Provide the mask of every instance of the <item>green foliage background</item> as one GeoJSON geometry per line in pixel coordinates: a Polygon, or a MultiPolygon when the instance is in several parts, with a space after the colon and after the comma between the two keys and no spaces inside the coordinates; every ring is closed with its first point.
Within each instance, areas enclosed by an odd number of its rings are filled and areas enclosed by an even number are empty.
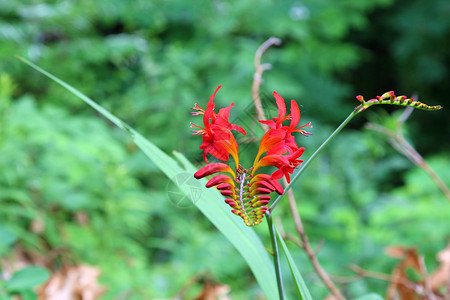
{"type": "MultiPolygon", "coordinates": [[[[138,299],[174,296],[194,276],[204,272],[210,277],[229,285],[235,299],[256,299],[259,290],[248,268],[233,248],[194,207],[180,208],[169,201],[167,194],[168,181],[123,134],[98,117],[79,100],[16,60],[14,54],[26,57],[73,85],[128,122],[166,152],[178,150],[201,165],[200,138],[190,135],[189,121],[201,122],[188,114],[194,103],[203,106],[218,84],[224,85],[216,98],[219,108],[235,102],[231,117],[254,137],[262,134],[253,120],[250,90],[254,72],[253,57],[258,46],[270,36],[282,38],[283,46],[269,49],[262,60],[272,63],[272,70],[265,72],[261,93],[266,104],[271,102],[270,92],[275,90],[286,99],[295,98],[302,106],[302,122],[313,122],[313,137],[298,139],[308,149],[303,156],[308,157],[357,104],[353,97],[359,93],[370,99],[390,89],[409,96],[416,92],[426,104],[449,104],[450,4],[444,0],[278,1],[274,0],[218,1],[104,1],[0,1],[0,232],[9,232],[0,247],[0,255],[9,258],[15,244],[45,256],[55,249],[68,251],[54,264],[82,262],[101,267],[101,280],[109,289],[104,299],[116,299],[120,295],[138,299]],[[42,224],[42,230],[33,229],[35,223],[42,224]],[[87,222],[80,222],[80,216],[87,216],[87,222]]],[[[386,113],[397,109],[377,107],[358,117],[310,168],[294,188],[306,229],[314,246],[324,240],[319,257],[330,274],[351,275],[347,265],[353,263],[368,269],[389,273],[396,261],[383,254],[383,247],[395,244],[417,247],[425,256],[430,271],[438,265],[433,256],[448,243],[449,204],[425,174],[392,149],[383,137],[362,129],[367,118],[392,124],[386,113]]],[[[448,114],[445,109],[438,112],[414,112],[407,124],[409,138],[448,185],[450,181],[448,114]]],[[[314,297],[322,298],[328,293],[313,271],[304,253],[293,250],[294,255],[314,297]]],[[[386,283],[374,280],[361,280],[342,286],[347,296],[355,297],[371,292],[384,293],[386,283]]],[[[283,202],[276,211],[286,232],[294,232],[287,205],[283,202]]],[[[242,164],[251,164],[256,144],[242,146],[242,164]]],[[[266,239],[266,226],[256,229],[266,239]]],[[[266,112],[274,114],[269,104],[266,112]]]]}

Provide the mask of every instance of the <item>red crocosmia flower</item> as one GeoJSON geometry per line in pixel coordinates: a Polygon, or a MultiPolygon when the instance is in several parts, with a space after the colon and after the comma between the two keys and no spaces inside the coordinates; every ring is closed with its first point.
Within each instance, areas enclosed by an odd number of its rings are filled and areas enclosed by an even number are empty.
{"type": "Polygon", "coordinates": [[[230,110],[233,105],[233,102],[229,107],[220,109],[218,114],[215,113],[215,105],[213,101],[216,94],[221,86],[218,87],[210,98],[206,110],[196,104],[193,108],[196,112],[192,113],[194,115],[203,115],[203,120],[204,128],[191,123],[191,127],[196,127],[201,129],[193,131],[194,134],[203,136],[203,141],[200,149],[204,150],[203,155],[204,160],[208,163],[207,155],[208,153],[220,160],[225,161],[229,160],[229,155],[231,154],[237,166],[239,164],[238,151],[238,145],[231,131],[234,130],[246,135],[245,129],[237,125],[229,123],[229,116],[230,110]]]}
{"type": "Polygon", "coordinates": [[[299,158],[305,150],[303,147],[299,148],[292,133],[298,132],[306,137],[311,134],[300,128],[311,127],[310,123],[297,128],[300,118],[300,111],[296,101],[291,100],[290,114],[286,116],[286,108],[284,99],[275,92],[274,93],[278,109],[278,116],[270,120],[260,122],[269,126],[268,130],[261,140],[259,149],[253,165],[250,169],[245,169],[239,164],[238,155],[238,146],[232,132],[237,131],[246,134],[240,126],[229,123],[229,114],[233,104],[215,113],[213,100],[220,86],[219,86],[210,98],[206,110],[195,104],[193,115],[203,115],[204,128],[191,123],[191,127],[201,128],[193,132],[203,136],[203,141],[200,147],[203,151],[203,156],[207,164],[193,175],[198,179],[215,174],[206,184],[207,188],[216,186],[220,193],[226,197],[225,201],[232,209],[232,213],[241,217],[246,225],[253,226],[261,223],[268,206],[272,191],[282,195],[284,190],[279,181],[284,175],[289,183],[291,173],[304,161],[299,158]],[[234,158],[236,165],[235,173],[226,163],[209,163],[207,159],[207,153],[223,161],[228,161],[230,155],[234,158]],[[262,173],[255,174],[263,166],[272,166],[277,169],[270,175],[262,173]],[[289,125],[282,125],[286,121],[290,121],[289,125]]]}
{"type": "Polygon", "coordinates": [[[308,127],[312,127],[310,122],[298,128],[297,126],[300,120],[300,110],[296,101],[291,99],[291,113],[286,117],[286,108],[284,99],[275,92],[274,93],[278,109],[278,117],[272,120],[262,121],[258,121],[269,126],[270,128],[263,137],[260,143],[260,146],[254,164],[255,165],[263,153],[267,152],[267,155],[278,155],[295,152],[299,148],[292,133],[297,132],[305,136],[311,135],[312,134],[300,128],[308,127]],[[283,126],[282,122],[286,120],[290,120],[289,126],[283,126]]]}

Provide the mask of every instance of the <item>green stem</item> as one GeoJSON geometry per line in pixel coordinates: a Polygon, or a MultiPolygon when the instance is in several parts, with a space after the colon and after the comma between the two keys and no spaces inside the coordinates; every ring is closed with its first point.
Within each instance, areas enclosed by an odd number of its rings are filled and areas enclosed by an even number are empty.
{"type": "Polygon", "coordinates": [[[277,242],[277,237],[275,233],[275,228],[273,222],[271,213],[267,210],[265,214],[269,229],[274,259],[274,263],[277,281],[277,283],[279,294],[280,300],[284,300],[285,299],[284,295],[283,280],[282,282],[281,267],[279,253],[277,242]]]}
{"type": "Polygon", "coordinates": [[[283,194],[277,197],[277,198],[270,207],[268,211],[272,211],[286,193],[292,186],[295,182],[306,169],[312,161],[328,144],[350,121],[358,112],[355,109],[339,126],[322,144],[311,156],[302,166],[292,179],[290,183],[286,187],[283,194]]]}

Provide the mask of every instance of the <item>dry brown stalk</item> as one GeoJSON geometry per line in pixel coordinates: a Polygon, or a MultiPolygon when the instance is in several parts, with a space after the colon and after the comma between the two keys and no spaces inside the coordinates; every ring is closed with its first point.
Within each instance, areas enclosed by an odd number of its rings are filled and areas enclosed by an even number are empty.
{"type": "MultiPolygon", "coordinates": [[[[345,299],[340,291],[332,281],[326,271],[322,267],[318,259],[316,254],[310,245],[308,237],[305,232],[297,206],[292,190],[293,189],[287,190],[287,196],[289,200],[289,204],[291,212],[293,216],[296,230],[301,239],[302,243],[302,247],[305,251],[307,253],[308,257],[312,263],[315,270],[326,286],[331,292],[336,299],[341,300],[345,299]]],[[[285,187],[288,184],[284,178],[285,187]]]]}
{"type": "MultiPolygon", "coordinates": [[[[274,45],[281,46],[281,40],[275,37],[271,37],[265,41],[257,50],[255,54],[254,60],[255,72],[252,87],[252,97],[254,101],[257,114],[259,120],[266,120],[263,108],[262,109],[261,100],[259,94],[259,88],[262,83],[262,75],[264,71],[271,68],[271,64],[267,63],[265,64],[261,64],[261,58],[263,53],[270,47],[274,45]]],[[[267,131],[268,129],[267,125],[261,124],[264,130],[267,131]]]]}

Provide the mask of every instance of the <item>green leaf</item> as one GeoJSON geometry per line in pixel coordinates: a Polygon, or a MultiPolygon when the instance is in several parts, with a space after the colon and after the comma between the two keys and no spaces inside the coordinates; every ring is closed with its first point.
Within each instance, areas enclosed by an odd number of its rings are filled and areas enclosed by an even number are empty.
{"type": "Polygon", "coordinates": [[[4,294],[3,293],[1,289],[0,290],[0,300],[10,300],[12,299],[10,295],[4,294]]]}
{"type": "Polygon", "coordinates": [[[312,298],[308,289],[293,259],[291,254],[278,230],[276,230],[277,236],[280,243],[282,247],[281,248],[286,257],[292,276],[294,280],[297,291],[298,297],[298,299],[311,300],[312,300],[312,298]]]}
{"type": "Polygon", "coordinates": [[[21,299],[24,300],[37,300],[37,296],[35,292],[33,290],[29,289],[28,289],[20,292],[21,299]]]}
{"type": "Polygon", "coordinates": [[[49,271],[41,267],[32,266],[20,270],[15,273],[14,274],[11,279],[7,281],[6,286],[7,290],[14,291],[19,291],[24,290],[31,289],[43,283],[48,279],[50,275],[49,271]]]}
{"type": "Polygon", "coordinates": [[[252,228],[245,226],[241,219],[230,213],[228,204],[227,206],[223,200],[223,196],[215,190],[204,188],[205,180],[200,181],[201,185],[197,186],[186,184],[187,180],[180,182],[177,180],[178,176],[185,175],[189,178],[193,178],[193,173],[197,170],[186,158],[179,153],[174,154],[182,163],[186,169],[179,166],[177,162],[129,126],[73,87],[32,63],[20,57],[19,58],[33,68],[56,82],[71,92],[104,116],[120,128],[124,130],[129,134],[136,144],[165,174],[170,179],[178,186],[179,190],[187,196],[196,206],[234,246],[246,261],[264,293],[268,300],[278,299],[278,295],[275,275],[272,262],[265,249],[261,241],[252,228]]]}
{"type": "Polygon", "coordinates": [[[1,251],[1,250],[10,246],[17,240],[17,235],[12,231],[8,228],[0,225],[0,253],[1,251]]]}

